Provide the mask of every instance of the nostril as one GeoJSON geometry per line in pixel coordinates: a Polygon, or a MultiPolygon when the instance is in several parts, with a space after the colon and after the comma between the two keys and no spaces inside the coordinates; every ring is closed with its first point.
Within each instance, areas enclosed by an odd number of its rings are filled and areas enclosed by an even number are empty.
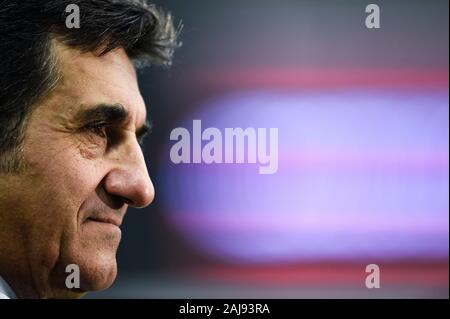
{"type": "Polygon", "coordinates": [[[123,200],[125,204],[129,205],[133,205],[133,202],[131,200],[124,198],[123,200]]]}
{"type": "Polygon", "coordinates": [[[99,186],[96,190],[96,192],[100,199],[108,206],[113,209],[119,209],[123,207],[127,202],[128,201],[127,199],[117,195],[112,194],[106,190],[103,186],[99,186]]]}
{"type": "Polygon", "coordinates": [[[111,201],[111,205],[114,206],[115,209],[118,209],[124,206],[124,204],[127,204],[128,200],[125,198],[119,196],[113,195],[108,196],[110,197],[111,201]]]}

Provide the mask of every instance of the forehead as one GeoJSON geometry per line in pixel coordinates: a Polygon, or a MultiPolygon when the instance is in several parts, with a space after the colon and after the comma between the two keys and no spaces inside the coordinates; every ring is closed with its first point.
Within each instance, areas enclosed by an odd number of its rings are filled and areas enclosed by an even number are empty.
{"type": "Polygon", "coordinates": [[[56,103],[56,107],[64,105],[64,109],[57,110],[64,113],[77,111],[77,108],[100,104],[120,104],[124,106],[130,115],[131,119],[136,125],[140,125],[145,121],[146,115],[146,108],[138,87],[136,72],[132,63],[123,49],[116,49],[102,56],[98,56],[92,53],[82,53],[79,51],[60,44],[55,44],[55,50],[58,62],[58,73],[60,78],[54,94],[61,103],[56,103]]]}

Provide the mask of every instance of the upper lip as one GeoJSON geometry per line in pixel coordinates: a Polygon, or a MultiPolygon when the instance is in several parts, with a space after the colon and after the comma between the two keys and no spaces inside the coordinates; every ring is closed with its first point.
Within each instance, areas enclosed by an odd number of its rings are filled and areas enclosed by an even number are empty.
{"type": "Polygon", "coordinates": [[[120,227],[122,223],[122,218],[119,216],[108,214],[94,214],[90,216],[87,219],[93,220],[98,222],[109,223],[114,225],[118,227],[120,227]]]}

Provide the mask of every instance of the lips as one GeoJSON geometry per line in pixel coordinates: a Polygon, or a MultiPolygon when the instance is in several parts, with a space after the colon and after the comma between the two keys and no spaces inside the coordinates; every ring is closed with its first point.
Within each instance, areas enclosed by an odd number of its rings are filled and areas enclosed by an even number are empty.
{"type": "Polygon", "coordinates": [[[116,216],[109,216],[95,215],[87,218],[86,221],[91,221],[98,222],[102,223],[116,225],[114,226],[120,227],[122,222],[122,220],[120,217],[116,216]]]}

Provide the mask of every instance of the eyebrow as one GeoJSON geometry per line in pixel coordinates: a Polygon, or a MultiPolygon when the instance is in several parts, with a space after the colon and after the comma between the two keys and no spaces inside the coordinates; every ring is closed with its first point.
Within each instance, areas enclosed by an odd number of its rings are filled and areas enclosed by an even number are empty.
{"type": "Polygon", "coordinates": [[[119,104],[112,104],[114,105],[106,104],[98,104],[98,105],[80,110],[75,116],[75,118],[79,123],[100,122],[104,122],[114,124],[124,123],[129,118],[129,114],[127,110],[123,106],[119,104]]]}
{"type": "MultiPolygon", "coordinates": [[[[75,117],[78,122],[83,124],[90,123],[105,123],[109,125],[117,125],[124,124],[128,121],[130,117],[128,112],[123,105],[119,104],[99,104],[92,107],[80,110],[75,117]]],[[[141,142],[144,137],[147,133],[151,131],[152,127],[150,122],[147,118],[143,125],[137,128],[135,133],[138,140],[141,142]]]]}

